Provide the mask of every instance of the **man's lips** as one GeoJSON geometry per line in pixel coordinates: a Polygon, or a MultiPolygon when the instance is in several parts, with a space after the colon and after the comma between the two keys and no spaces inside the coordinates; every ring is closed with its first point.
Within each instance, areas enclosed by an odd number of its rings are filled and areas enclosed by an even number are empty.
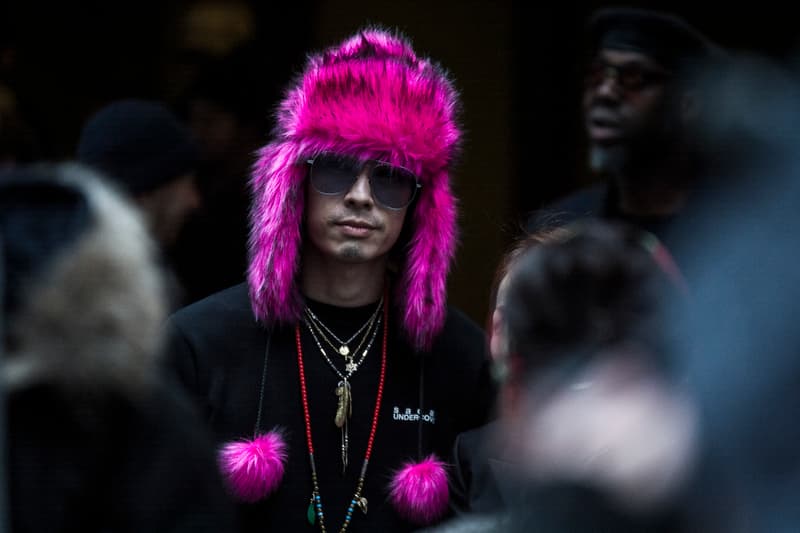
{"type": "Polygon", "coordinates": [[[336,224],[342,226],[348,226],[357,228],[370,229],[376,229],[376,225],[367,221],[359,219],[344,219],[336,221],[336,224]]]}
{"type": "Polygon", "coordinates": [[[586,121],[586,129],[591,140],[600,141],[615,139],[622,135],[622,123],[617,116],[606,112],[599,111],[590,113],[586,121]]]}
{"type": "Polygon", "coordinates": [[[335,223],[345,234],[358,237],[367,235],[374,230],[377,229],[377,225],[371,223],[367,221],[359,219],[343,219],[336,222],[335,223]]]}

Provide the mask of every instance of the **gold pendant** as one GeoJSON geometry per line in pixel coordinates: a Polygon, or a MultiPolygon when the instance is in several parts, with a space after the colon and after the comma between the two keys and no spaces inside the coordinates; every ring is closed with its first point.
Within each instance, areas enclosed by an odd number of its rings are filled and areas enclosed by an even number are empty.
{"type": "Polygon", "coordinates": [[[347,420],[352,414],[352,401],[350,387],[349,383],[345,380],[339,382],[335,392],[338,397],[338,401],[335,419],[335,425],[340,428],[342,428],[347,420]]]}
{"type": "Polygon", "coordinates": [[[342,345],[338,350],[339,354],[343,356],[348,356],[350,352],[349,347],[346,345],[342,345]]]}

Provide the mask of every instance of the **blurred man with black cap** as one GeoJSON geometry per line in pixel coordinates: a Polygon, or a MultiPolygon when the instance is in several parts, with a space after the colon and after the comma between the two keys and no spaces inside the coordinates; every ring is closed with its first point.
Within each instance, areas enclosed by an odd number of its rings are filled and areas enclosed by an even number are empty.
{"type": "Polygon", "coordinates": [[[198,160],[198,148],[190,132],[167,107],[157,102],[137,99],[126,99],[112,102],[94,114],[87,122],[82,130],[77,149],[77,159],[99,170],[132,196],[147,218],[153,236],[166,250],[174,244],[187,217],[200,206],[200,197],[196,187],[194,173],[198,160]]]}
{"type": "MultiPolygon", "coordinates": [[[[692,126],[700,111],[691,81],[697,69],[721,55],[718,47],[683,20],[671,14],[631,8],[605,8],[595,11],[588,24],[589,54],[582,102],[588,147],[588,162],[591,172],[605,179],[603,183],[577,192],[557,202],[549,210],[568,220],[588,216],[619,219],[641,226],[663,238],[670,222],[686,203],[700,170],[700,159],[692,148],[692,126]]],[[[531,227],[536,227],[541,213],[535,213],[529,221],[531,227]]]]}
{"type": "Polygon", "coordinates": [[[178,253],[176,244],[186,221],[202,205],[194,174],[199,160],[199,148],[188,127],[184,125],[172,111],[159,102],[139,99],[123,99],[111,102],[91,116],[84,126],[79,139],[76,156],[79,161],[96,169],[131,197],[143,213],[151,234],[161,247],[162,270],[167,281],[168,299],[172,308],[177,308],[186,303],[188,297],[185,280],[177,274],[173,264],[178,253]]]}

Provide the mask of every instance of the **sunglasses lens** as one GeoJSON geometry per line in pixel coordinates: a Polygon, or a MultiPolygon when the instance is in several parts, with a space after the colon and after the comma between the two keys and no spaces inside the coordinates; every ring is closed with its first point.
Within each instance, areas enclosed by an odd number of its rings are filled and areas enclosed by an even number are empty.
{"type": "Polygon", "coordinates": [[[343,194],[350,190],[364,168],[369,168],[369,179],[372,195],[377,202],[385,207],[392,209],[401,209],[410,204],[414,197],[417,187],[416,176],[407,169],[379,162],[375,163],[364,163],[350,158],[324,155],[308,161],[310,168],[310,181],[312,186],[317,192],[327,195],[336,195],[343,194]]]}
{"type": "Polygon", "coordinates": [[[646,87],[655,84],[662,83],[670,76],[667,72],[637,65],[613,65],[599,61],[595,61],[590,66],[587,72],[585,80],[587,87],[592,88],[596,88],[603,84],[608,78],[613,78],[619,87],[627,91],[638,91],[646,87]]]}
{"type": "Polygon", "coordinates": [[[354,161],[344,158],[323,156],[316,158],[311,166],[310,178],[311,183],[315,190],[321,193],[330,195],[341,194],[349,190],[355,181],[358,174],[358,166],[354,161]]]}
{"type": "Polygon", "coordinates": [[[640,68],[635,67],[619,68],[618,71],[618,79],[621,86],[627,90],[638,90],[649,84],[651,79],[647,72],[640,68]]]}
{"type": "Polygon", "coordinates": [[[379,163],[373,168],[370,182],[373,194],[378,202],[389,208],[400,209],[410,204],[413,199],[417,186],[417,181],[415,175],[405,168],[379,163]]]}

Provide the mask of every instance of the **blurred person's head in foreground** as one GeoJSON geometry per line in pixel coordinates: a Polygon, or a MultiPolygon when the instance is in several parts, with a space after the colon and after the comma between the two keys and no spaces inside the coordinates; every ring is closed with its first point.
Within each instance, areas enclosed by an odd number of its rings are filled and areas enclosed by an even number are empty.
{"type": "Polygon", "coordinates": [[[527,249],[512,265],[502,313],[509,341],[501,406],[501,428],[510,459],[537,489],[538,503],[519,510],[522,515],[530,513],[531,525],[566,528],[559,531],[597,531],[591,528],[601,523],[615,531],[656,531],[673,526],[671,513],[661,514],[682,485],[692,463],[695,423],[692,407],[672,383],[668,338],[661,319],[662,294],[686,289],[665,248],[651,235],[626,226],[597,222],[567,225],[559,236],[527,249]]]}
{"type": "Polygon", "coordinates": [[[133,197],[144,212],[154,236],[165,247],[171,246],[177,239],[188,216],[201,205],[194,175],[199,157],[197,144],[188,128],[163,104],[153,101],[134,99],[126,99],[112,102],[96,112],[84,125],[77,147],[77,159],[103,173],[133,197]]]}
{"type": "Polygon", "coordinates": [[[13,389],[16,383],[48,379],[53,376],[66,382],[84,385],[100,376],[126,388],[148,378],[158,346],[158,332],[166,312],[161,278],[152,260],[154,247],[138,212],[88,168],[73,165],[22,167],[0,173],[0,234],[3,244],[4,285],[3,308],[6,324],[3,340],[6,350],[3,372],[7,385],[13,389]]]}
{"type": "Polygon", "coordinates": [[[231,514],[215,467],[211,443],[185,402],[159,377],[161,333],[166,308],[162,278],[155,259],[155,247],[139,211],[85,166],[73,165],[22,167],[0,172],[0,240],[2,244],[3,302],[3,357],[0,368],[6,411],[5,442],[12,529],[16,531],[227,531],[231,514]]]}
{"type": "Polygon", "coordinates": [[[496,267],[490,288],[489,301],[489,313],[487,319],[487,338],[489,345],[489,352],[494,362],[494,372],[497,379],[502,380],[508,370],[506,365],[509,353],[507,329],[504,318],[504,314],[510,278],[510,273],[515,264],[526,251],[533,247],[568,235],[570,231],[553,221],[542,222],[533,232],[525,232],[514,240],[501,258],[496,267]]]}

